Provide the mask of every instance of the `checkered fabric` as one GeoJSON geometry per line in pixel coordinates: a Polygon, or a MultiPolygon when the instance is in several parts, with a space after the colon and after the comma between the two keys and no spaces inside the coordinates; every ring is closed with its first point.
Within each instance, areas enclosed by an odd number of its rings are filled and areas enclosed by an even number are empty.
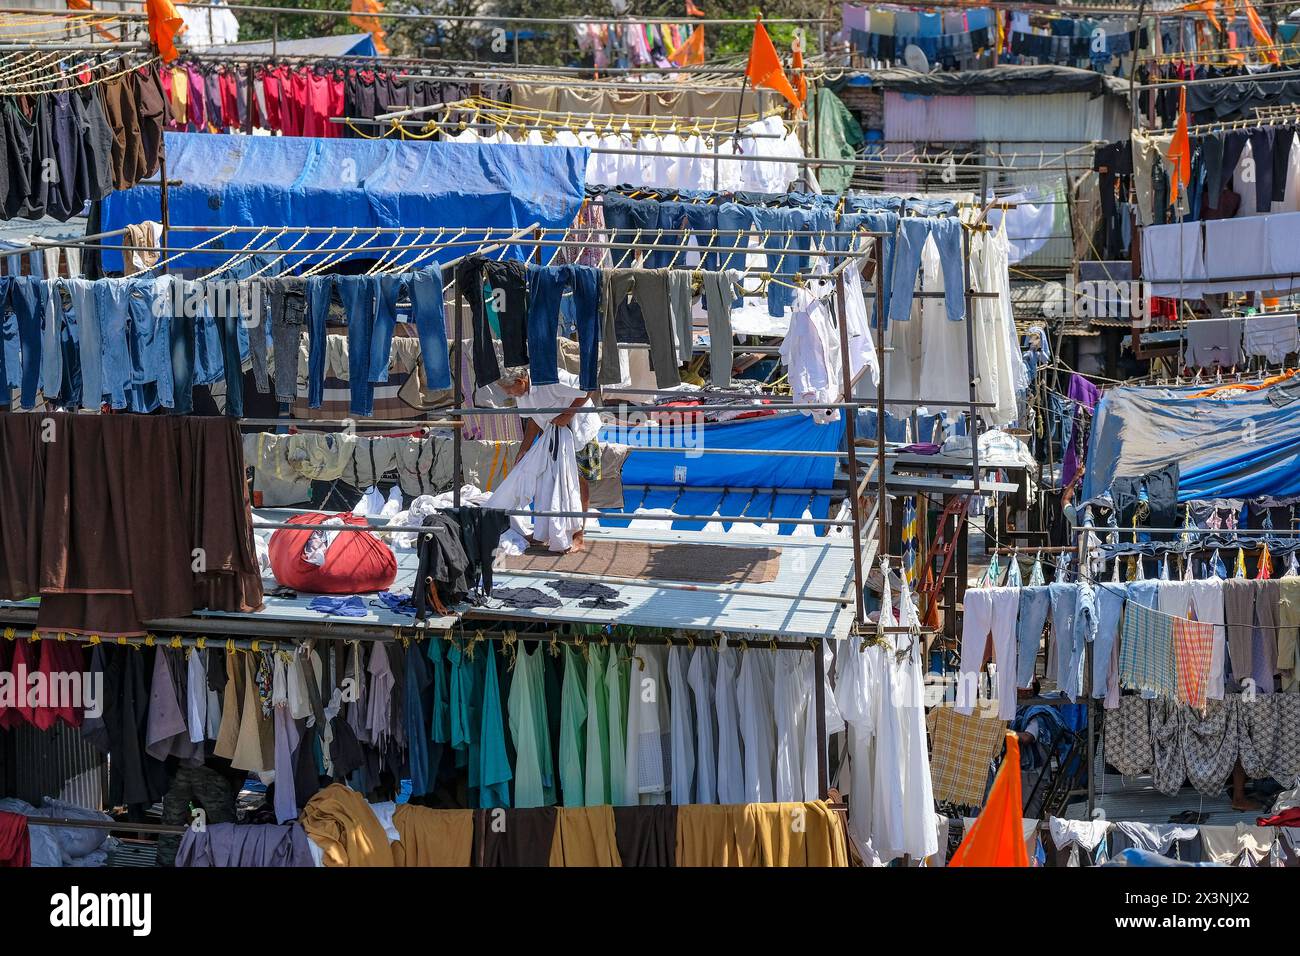
{"type": "Polygon", "coordinates": [[[1173,618],[1172,624],[1177,696],[1177,701],[1190,705],[1200,711],[1204,711],[1214,642],[1214,627],[1210,624],[1182,618],[1173,618]]]}
{"type": "Polygon", "coordinates": [[[1177,691],[1174,655],[1173,628],[1174,618],[1130,601],[1126,603],[1119,653],[1119,676],[1122,687],[1153,692],[1161,698],[1174,699],[1177,691]]]}
{"type": "Polygon", "coordinates": [[[969,715],[960,714],[952,706],[941,706],[932,710],[926,719],[932,743],[930,763],[934,796],[938,800],[969,807],[981,807],[984,801],[992,762],[1001,750],[1005,740],[1006,721],[990,716],[981,716],[979,710],[969,715]]]}

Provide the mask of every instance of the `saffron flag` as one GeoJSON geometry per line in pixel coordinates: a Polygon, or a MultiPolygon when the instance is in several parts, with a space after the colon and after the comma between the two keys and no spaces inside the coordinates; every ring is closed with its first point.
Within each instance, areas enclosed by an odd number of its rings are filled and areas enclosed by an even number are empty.
{"type": "Polygon", "coordinates": [[[792,57],[792,70],[794,74],[793,84],[800,104],[806,104],[808,91],[807,81],[804,72],[804,63],[801,43],[796,43],[793,48],[792,57]]]}
{"type": "Polygon", "coordinates": [[[705,63],[704,27],[696,26],[686,42],[668,57],[669,61],[678,66],[683,67],[693,65],[701,65],[705,63]]]}
{"type": "Polygon", "coordinates": [[[754,37],[745,74],[754,87],[770,89],[782,94],[796,108],[800,107],[800,102],[785,73],[774,45],[761,20],[756,20],[754,37]]]}
{"type": "Polygon", "coordinates": [[[1005,754],[984,808],[968,831],[947,866],[952,867],[1028,867],[1029,863],[1023,827],[1021,772],[1018,738],[1016,732],[1007,732],[1005,754]]]}
{"type": "Polygon", "coordinates": [[[351,23],[372,36],[376,51],[380,55],[388,55],[390,51],[385,41],[386,33],[379,20],[374,14],[383,12],[384,7],[380,0],[352,0],[351,8],[353,15],[348,17],[351,23]]]}

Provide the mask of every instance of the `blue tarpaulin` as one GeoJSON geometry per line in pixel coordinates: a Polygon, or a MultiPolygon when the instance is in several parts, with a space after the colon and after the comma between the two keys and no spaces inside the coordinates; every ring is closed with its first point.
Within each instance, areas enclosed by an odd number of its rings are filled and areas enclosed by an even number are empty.
{"type": "MultiPolygon", "coordinates": [[[[684,448],[680,454],[631,451],[623,467],[622,480],[625,490],[624,511],[642,508],[688,514],[761,517],[766,519],[799,518],[808,509],[815,518],[827,518],[830,500],[828,495],[811,495],[809,491],[833,486],[836,458],[714,454],[698,450],[712,448],[833,452],[839,449],[844,437],[844,422],[819,425],[803,414],[783,414],[760,419],[693,426],[629,429],[622,426],[602,429],[601,440],[645,447],[684,448]],[[648,486],[676,486],[680,490],[644,489],[648,486]],[[697,491],[692,488],[733,488],[728,491],[697,491]],[[754,495],[752,488],[774,489],[754,495]],[[784,492],[779,489],[808,489],[800,492],[784,492]]],[[[676,521],[674,530],[699,530],[703,521],[676,521]]],[[[602,519],[602,526],[628,526],[628,520],[602,519]]],[[[797,526],[786,524],[779,527],[780,534],[791,534],[797,526]]],[[[752,523],[737,524],[739,530],[753,530],[752,523]]]]}
{"type": "Polygon", "coordinates": [[[1115,476],[1140,476],[1175,461],[1180,465],[1179,502],[1215,498],[1287,497],[1300,496],[1300,400],[1277,406],[1268,400],[1279,395],[1277,388],[1194,399],[1207,385],[1177,387],[1118,387],[1106,392],[1098,405],[1091,433],[1083,492],[1084,501],[1106,492],[1115,476]]]}
{"type": "MultiPolygon", "coordinates": [[[[232,134],[166,133],[167,176],[182,183],[169,189],[169,214],[172,225],[213,226],[212,232],[171,232],[170,246],[192,248],[229,225],[339,227],[337,235],[289,233],[276,240],[273,228],[260,240],[272,251],[295,245],[295,252],[343,245],[350,229],[370,230],[386,227],[424,228],[481,226],[521,228],[535,222],[544,227],[568,227],[581,206],[588,149],[580,147],[249,136],[232,134]]],[[[102,227],[106,232],[160,217],[159,189],[155,184],[112,193],[104,199],[102,227]]],[[[213,269],[221,262],[220,255],[184,254],[173,266],[213,269]]],[[[235,233],[221,239],[221,248],[243,248],[256,234],[235,233]]],[[[470,244],[423,258],[421,262],[450,259],[474,250],[470,244]]],[[[121,252],[106,247],[103,266],[110,272],[121,268],[121,252]]],[[[413,232],[403,240],[382,234],[369,244],[375,247],[415,241],[413,232]]]]}

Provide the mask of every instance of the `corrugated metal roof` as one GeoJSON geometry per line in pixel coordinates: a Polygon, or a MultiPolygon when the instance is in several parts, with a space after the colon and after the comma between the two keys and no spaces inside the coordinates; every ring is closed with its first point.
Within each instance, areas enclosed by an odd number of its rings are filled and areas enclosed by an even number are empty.
{"type": "MultiPolygon", "coordinates": [[[[654,581],[641,585],[617,585],[618,599],[629,606],[616,610],[594,610],[579,608],[580,599],[562,599],[562,608],[530,610],[483,607],[468,617],[626,625],[649,628],[706,630],[794,637],[845,637],[849,632],[853,615],[853,606],[808,599],[839,597],[848,590],[853,577],[851,546],[810,537],[777,537],[751,534],[659,531],[588,528],[587,541],[616,540],[697,545],[703,565],[719,547],[765,547],[779,550],[779,566],[775,579],[767,583],[746,582],[729,588],[771,594],[728,594],[715,591],[688,591],[657,587],[654,581]]],[[[539,578],[496,571],[493,585],[513,587],[537,586],[539,578]]]]}
{"type": "MultiPolygon", "coordinates": [[[[580,599],[560,599],[562,607],[531,610],[512,608],[494,602],[470,611],[465,619],[615,624],[649,628],[678,628],[799,637],[842,637],[848,634],[853,615],[851,599],[848,606],[810,598],[838,598],[848,590],[853,577],[852,549],[845,538],[828,539],[811,536],[779,536],[738,532],[652,531],[587,526],[587,541],[633,541],[698,546],[700,565],[706,565],[719,547],[767,547],[778,551],[779,565],[775,579],[767,583],[745,582],[735,585],[706,585],[717,588],[759,593],[733,594],[662,587],[651,581],[636,585],[615,584],[619,597],[628,607],[612,610],[579,608],[580,599]]],[[[255,632],[257,621],[292,622],[306,625],[412,627],[414,619],[371,604],[363,618],[321,614],[307,607],[315,595],[300,593],[294,598],[266,596],[264,610],[252,613],[199,612],[199,616],[246,620],[255,632]]],[[[413,550],[398,549],[398,574],[390,590],[407,592],[414,586],[418,560],[413,550]]],[[[495,570],[494,587],[538,587],[543,578],[495,570]]],[[[457,617],[431,617],[426,624],[432,630],[446,630],[458,623],[457,617]]],[[[275,583],[267,578],[264,583],[269,590],[275,583]]]]}

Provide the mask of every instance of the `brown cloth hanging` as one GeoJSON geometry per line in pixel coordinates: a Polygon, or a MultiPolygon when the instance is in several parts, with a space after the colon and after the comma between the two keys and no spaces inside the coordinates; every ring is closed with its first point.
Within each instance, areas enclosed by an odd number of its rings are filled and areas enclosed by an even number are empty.
{"type": "Polygon", "coordinates": [[[618,851],[624,867],[672,867],[676,863],[677,806],[669,804],[656,806],[613,808],[618,851]]]}
{"type": "Polygon", "coordinates": [[[406,804],[397,807],[392,820],[401,838],[392,844],[395,865],[417,867],[467,867],[471,865],[474,834],[474,810],[436,809],[406,804]]]}
{"type": "Polygon", "coordinates": [[[0,515],[0,599],[19,600],[40,594],[37,630],[117,636],[145,635],[144,621],[188,616],[197,608],[250,612],[262,606],[262,583],[255,550],[238,423],[225,417],[50,414],[0,415],[0,438],[7,453],[0,461],[0,493],[16,505],[0,515]]]}

